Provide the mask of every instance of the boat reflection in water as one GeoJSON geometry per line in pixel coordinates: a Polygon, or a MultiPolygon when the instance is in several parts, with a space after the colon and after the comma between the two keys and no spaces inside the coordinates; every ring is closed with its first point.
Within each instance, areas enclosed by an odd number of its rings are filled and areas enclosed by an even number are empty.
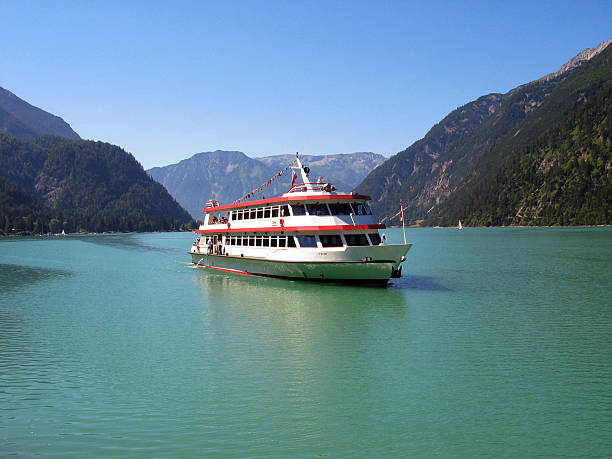
{"type": "MultiPolygon", "coordinates": [[[[408,312],[407,303],[404,292],[398,289],[382,289],[331,284],[323,285],[299,281],[291,281],[242,276],[229,276],[222,273],[202,272],[195,278],[204,296],[202,303],[205,320],[221,321],[220,326],[227,327],[227,321],[241,321],[239,327],[251,329],[261,327],[263,336],[267,334],[269,325],[282,325],[282,336],[304,335],[311,333],[319,334],[326,331],[333,334],[338,332],[338,327],[354,333],[361,329],[365,334],[377,327],[397,326],[398,322],[407,320],[408,312]]],[[[333,340],[341,339],[337,335],[333,340]]]]}

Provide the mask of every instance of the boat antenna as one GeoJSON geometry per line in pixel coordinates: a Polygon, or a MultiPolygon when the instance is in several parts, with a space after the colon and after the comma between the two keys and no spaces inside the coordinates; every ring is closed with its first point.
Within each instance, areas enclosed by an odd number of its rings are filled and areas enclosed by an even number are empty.
{"type": "Polygon", "coordinates": [[[403,203],[402,199],[401,201],[400,199],[400,213],[402,224],[403,236],[404,240],[404,244],[406,244],[406,237],[404,220],[403,203]]]}

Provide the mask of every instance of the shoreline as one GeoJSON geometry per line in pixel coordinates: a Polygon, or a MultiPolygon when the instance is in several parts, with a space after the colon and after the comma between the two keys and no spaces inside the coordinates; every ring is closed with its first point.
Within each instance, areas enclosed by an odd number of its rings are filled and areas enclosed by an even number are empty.
{"type": "MultiPolygon", "coordinates": [[[[38,233],[22,232],[11,234],[0,234],[0,239],[5,238],[30,237],[44,237],[48,238],[53,237],[79,236],[90,235],[128,234],[164,233],[192,233],[196,230],[174,230],[172,231],[148,231],[140,232],[136,231],[128,232],[113,231],[97,232],[89,232],[67,233],[63,234],[59,233],[48,233],[42,234],[38,233]]],[[[573,228],[607,228],[612,227],[612,224],[607,225],[560,225],[548,226],[526,225],[494,226],[465,226],[461,229],[496,229],[505,228],[509,229],[516,228],[536,228],[540,229],[573,228]]],[[[407,226],[406,229],[454,229],[458,230],[457,226],[407,226]]],[[[401,226],[388,226],[387,229],[401,229],[401,226]]]]}

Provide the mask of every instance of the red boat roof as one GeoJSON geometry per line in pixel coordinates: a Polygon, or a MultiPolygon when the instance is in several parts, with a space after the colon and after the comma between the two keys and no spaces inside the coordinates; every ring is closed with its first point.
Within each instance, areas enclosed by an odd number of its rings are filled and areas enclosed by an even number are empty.
{"type": "Polygon", "coordinates": [[[260,206],[268,204],[273,204],[317,200],[315,201],[344,200],[364,201],[367,200],[371,200],[371,197],[364,195],[354,194],[318,195],[298,196],[297,194],[294,196],[285,196],[273,198],[237,203],[227,205],[212,207],[208,207],[201,210],[204,212],[209,212],[222,211],[241,208],[260,206]]]}

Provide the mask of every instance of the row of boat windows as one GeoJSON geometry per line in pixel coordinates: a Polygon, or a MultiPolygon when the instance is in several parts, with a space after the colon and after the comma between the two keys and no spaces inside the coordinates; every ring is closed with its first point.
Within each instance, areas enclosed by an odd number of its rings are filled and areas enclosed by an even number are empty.
{"type": "Polygon", "coordinates": [[[371,215],[371,212],[367,203],[333,203],[329,204],[323,203],[316,203],[312,204],[300,204],[273,206],[236,210],[230,212],[230,220],[234,221],[238,220],[257,219],[309,215],[323,216],[338,215],[371,215]]]}
{"type": "Polygon", "coordinates": [[[230,236],[226,237],[226,245],[234,246],[273,247],[318,247],[317,238],[323,247],[342,247],[343,245],[352,246],[360,246],[377,245],[381,243],[381,239],[378,233],[369,233],[371,234],[323,235],[316,236],[312,235],[284,236],[230,236]]]}

